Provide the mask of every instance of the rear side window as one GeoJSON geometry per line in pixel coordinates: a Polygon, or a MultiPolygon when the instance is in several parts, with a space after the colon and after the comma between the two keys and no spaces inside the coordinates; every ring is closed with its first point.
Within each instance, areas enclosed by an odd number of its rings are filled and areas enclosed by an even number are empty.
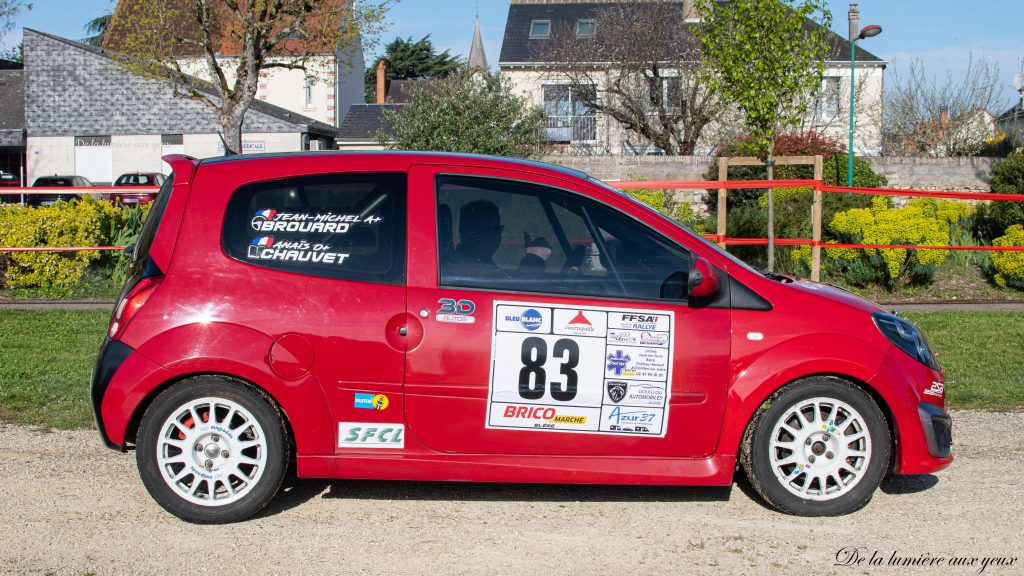
{"type": "Polygon", "coordinates": [[[373,173],[367,174],[323,175],[284,179],[245,186],[236,191],[229,202],[222,231],[222,246],[229,256],[246,263],[284,271],[330,278],[394,284],[405,283],[405,212],[406,180],[404,174],[373,173]]]}
{"type": "Polygon", "coordinates": [[[141,230],[132,252],[132,259],[128,276],[132,277],[141,271],[144,266],[171,194],[171,190],[173,186],[173,173],[160,189],[141,230]]]}

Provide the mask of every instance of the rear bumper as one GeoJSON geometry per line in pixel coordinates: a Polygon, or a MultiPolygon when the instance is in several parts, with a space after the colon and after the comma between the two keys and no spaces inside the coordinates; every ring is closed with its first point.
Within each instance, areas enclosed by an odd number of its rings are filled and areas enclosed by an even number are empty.
{"type": "Polygon", "coordinates": [[[107,432],[102,415],[102,406],[105,395],[114,376],[118,370],[134,350],[128,346],[118,341],[106,339],[102,345],[93,374],[91,382],[91,396],[93,412],[97,427],[102,440],[107,447],[124,452],[124,446],[111,440],[107,432]]]}

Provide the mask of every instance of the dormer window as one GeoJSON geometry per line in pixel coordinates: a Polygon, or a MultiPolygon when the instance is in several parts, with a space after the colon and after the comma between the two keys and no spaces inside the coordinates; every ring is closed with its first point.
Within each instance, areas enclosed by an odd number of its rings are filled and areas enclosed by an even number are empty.
{"type": "Polygon", "coordinates": [[[576,34],[577,38],[590,38],[596,36],[596,21],[593,19],[581,19],[576,21],[576,34]]]}
{"type": "Polygon", "coordinates": [[[534,39],[544,39],[550,36],[551,20],[534,20],[531,21],[529,38],[534,39]]]}

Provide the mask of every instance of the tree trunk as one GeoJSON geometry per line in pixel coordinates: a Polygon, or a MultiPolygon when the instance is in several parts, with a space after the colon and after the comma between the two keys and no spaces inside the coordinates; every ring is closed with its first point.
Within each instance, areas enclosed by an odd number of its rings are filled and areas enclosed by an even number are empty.
{"type": "MultiPolygon", "coordinates": [[[[774,210],[773,193],[773,188],[767,188],[767,237],[768,241],[767,268],[768,272],[774,272],[775,256],[774,210]]],[[[773,180],[773,159],[770,153],[766,159],[767,171],[767,180],[773,180]]]]}
{"type": "Polygon", "coordinates": [[[218,119],[221,127],[225,148],[224,152],[225,156],[230,156],[242,153],[242,123],[244,116],[233,114],[228,112],[220,114],[218,119]]]}

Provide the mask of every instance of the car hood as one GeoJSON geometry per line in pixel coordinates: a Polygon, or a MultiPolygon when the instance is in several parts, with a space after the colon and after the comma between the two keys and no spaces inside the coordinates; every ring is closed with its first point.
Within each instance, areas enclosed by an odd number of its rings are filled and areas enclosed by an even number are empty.
{"type": "Polygon", "coordinates": [[[876,303],[875,303],[837,286],[806,280],[798,280],[786,286],[803,293],[861,310],[869,314],[876,312],[890,312],[876,303]]]}

